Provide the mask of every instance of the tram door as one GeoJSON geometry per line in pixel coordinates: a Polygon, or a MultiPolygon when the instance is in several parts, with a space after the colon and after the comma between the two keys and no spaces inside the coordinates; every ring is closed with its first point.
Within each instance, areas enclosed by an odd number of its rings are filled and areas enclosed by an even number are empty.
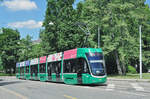
{"type": "Polygon", "coordinates": [[[57,82],[61,81],[60,77],[61,69],[61,63],[62,62],[59,61],[51,63],[52,64],[51,71],[52,75],[52,79],[53,81],[57,81],[57,82]]]}
{"type": "Polygon", "coordinates": [[[82,84],[80,83],[84,82],[82,80],[82,77],[83,79],[82,74],[87,74],[88,73],[89,75],[89,69],[86,61],[84,60],[86,59],[80,58],[77,60],[77,71],[78,83],[82,84]]]}
{"type": "Polygon", "coordinates": [[[31,78],[33,75],[33,65],[31,65],[30,69],[31,67],[31,78]]]}
{"type": "Polygon", "coordinates": [[[82,83],[82,78],[83,66],[83,60],[81,59],[77,59],[77,71],[78,83],[82,84],[80,83],[82,83]]]}
{"type": "Polygon", "coordinates": [[[48,63],[47,69],[48,75],[48,80],[51,80],[52,79],[51,74],[52,72],[51,71],[52,63],[48,63]]]}
{"type": "Polygon", "coordinates": [[[57,62],[56,65],[56,81],[61,81],[60,77],[61,69],[61,62],[57,62]]]}
{"type": "Polygon", "coordinates": [[[35,77],[37,77],[38,73],[38,65],[35,65],[34,68],[35,77]]]}

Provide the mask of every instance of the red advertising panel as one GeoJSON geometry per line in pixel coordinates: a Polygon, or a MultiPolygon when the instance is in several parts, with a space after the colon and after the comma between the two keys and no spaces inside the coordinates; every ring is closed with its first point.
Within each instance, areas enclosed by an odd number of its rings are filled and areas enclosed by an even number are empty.
{"type": "Polygon", "coordinates": [[[40,57],[40,63],[45,63],[46,61],[46,56],[42,56],[44,57],[40,57]]]}
{"type": "Polygon", "coordinates": [[[77,56],[77,47],[76,49],[68,50],[69,51],[64,51],[64,59],[76,58],[77,56]]]}

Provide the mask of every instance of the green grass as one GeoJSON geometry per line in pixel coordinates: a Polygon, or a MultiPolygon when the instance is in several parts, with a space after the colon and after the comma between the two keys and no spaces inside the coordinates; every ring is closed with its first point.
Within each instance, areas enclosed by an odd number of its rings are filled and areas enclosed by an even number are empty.
{"type": "MultiPolygon", "coordinates": [[[[109,78],[113,78],[124,79],[139,79],[140,78],[139,74],[130,74],[128,72],[125,76],[117,75],[108,75],[109,78]]],[[[150,79],[150,73],[143,73],[142,76],[143,79],[150,79]]]]}
{"type": "Polygon", "coordinates": [[[15,76],[15,74],[10,74],[0,73],[0,76],[15,76]]]}

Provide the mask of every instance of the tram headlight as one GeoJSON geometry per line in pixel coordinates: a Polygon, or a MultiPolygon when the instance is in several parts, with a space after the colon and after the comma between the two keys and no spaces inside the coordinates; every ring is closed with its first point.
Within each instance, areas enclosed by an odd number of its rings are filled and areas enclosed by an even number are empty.
{"type": "Polygon", "coordinates": [[[100,74],[100,71],[96,71],[96,74],[100,74]]]}

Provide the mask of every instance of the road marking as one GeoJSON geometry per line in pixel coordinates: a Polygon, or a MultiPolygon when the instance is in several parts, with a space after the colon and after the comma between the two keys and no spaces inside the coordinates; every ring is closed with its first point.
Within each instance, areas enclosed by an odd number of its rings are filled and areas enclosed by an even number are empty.
{"type": "Polygon", "coordinates": [[[118,92],[126,94],[134,95],[139,96],[148,96],[144,94],[135,93],[123,91],[118,91],[118,92]]]}
{"type": "Polygon", "coordinates": [[[131,85],[134,86],[132,87],[136,89],[134,90],[140,91],[144,91],[144,88],[140,86],[138,86],[140,85],[136,83],[131,83],[131,85]]]}
{"type": "Polygon", "coordinates": [[[76,97],[68,96],[69,95],[65,95],[63,96],[69,99],[78,99],[76,97]]]}
{"type": "Polygon", "coordinates": [[[28,99],[28,98],[14,91],[12,91],[1,86],[0,85],[0,89],[1,89],[5,91],[14,95],[21,98],[22,99],[28,99]]]}
{"type": "Polygon", "coordinates": [[[113,91],[115,87],[115,85],[113,84],[108,84],[106,88],[107,91],[113,91]]]}

